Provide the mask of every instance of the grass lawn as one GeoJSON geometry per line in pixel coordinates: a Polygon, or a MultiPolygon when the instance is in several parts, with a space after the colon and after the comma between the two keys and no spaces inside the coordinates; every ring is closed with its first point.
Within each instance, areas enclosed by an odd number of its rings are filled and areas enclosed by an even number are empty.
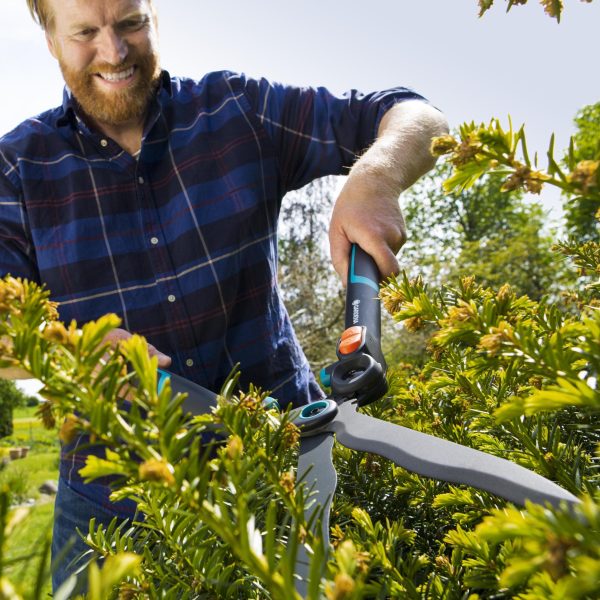
{"type": "MultiPolygon", "coordinates": [[[[41,558],[41,556],[45,551],[49,552],[49,543],[51,536],[54,501],[47,502],[33,506],[24,520],[15,530],[8,540],[6,547],[6,554],[4,558],[7,563],[16,561],[6,568],[5,573],[24,598],[29,598],[33,595],[41,558]]],[[[47,554],[46,571],[42,597],[49,595],[51,591],[51,584],[49,574],[49,554],[47,554]]]]}
{"type": "Polygon", "coordinates": [[[58,480],[59,443],[56,430],[46,430],[40,421],[35,415],[35,407],[19,408],[16,416],[13,420],[14,431],[11,436],[0,440],[0,457],[8,454],[9,448],[22,447],[28,447],[29,451],[27,457],[11,461],[0,473],[0,484],[7,484],[14,497],[13,502],[22,502],[29,498],[37,499],[39,495],[38,488],[46,480],[58,480]]]}
{"type": "MultiPolygon", "coordinates": [[[[34,591],[40,556],[45,547],[46,541],[50,539],[54,504],[53,498],[41,495],[37,489],[46,480],[58,481],[59,444],[56,430],[46,430],[35,415],[36,407],[16,408],[13,416],[14,432],[10,437],[0,440],[0,457],[7,454],[10,447],[30,447],[27,457],[11,461],[0,472],[0,486],[11,492],[13,503],[20,503],[33,498],[37,503],[30,508],[27,516],[12,533],[6,544],[5,564],[9,563],[5,573],[25,598],[31,597],[34,591]]],[[[44,595],[50,592],[50,581],[48,576],[43,586],[44,595]]]]}

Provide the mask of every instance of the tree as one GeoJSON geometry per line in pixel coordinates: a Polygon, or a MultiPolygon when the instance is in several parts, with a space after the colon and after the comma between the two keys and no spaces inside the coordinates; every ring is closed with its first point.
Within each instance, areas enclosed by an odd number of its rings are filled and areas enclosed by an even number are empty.
{"type": "Polygon", "coordinates": [[[595,169],[596,175],[595,181],[591,178],[580,194],[566,198],[564,207],[567,233],[576,239],[587,241],[600,241],[600,226],[596,216],[600,208],[600,202],[589,196],[588,192],[600,186],[599,173],[597,166],[600,161],[600,102],[593,105],[584,106],[575,118],[577,130],[573,138],[573,143],[570,153],[569,161],[574,162],[580,166],[581,176],[585,176],[584,169],[595,169]]]}
{"type": "Polygon", "coordinates": [[[23,406],[27,403],[28,397],[18,388],[14,382],[9,380],[0,378],[0,438],[7,437],[13,434],[13,409],[18,406],[23,406]]]}
{"type": "Polygon", "coordinates": [[[518,292],[538,299],[556,289],[565,270],[550,250],[553,240],[544,223],[544,213],[540,204],[524,199],[522,193],[509,194],[502,191],[503,181],[497,177],[485,177],[466,190],[459,190],[444,194],[441,183],[450,176],[450,165],[442,162],[434,171],[415,186],[405,197],[409,242],[402,254],[403,265],[412,275],[423,274],[430,284],[440,284],[466,274],[474,275],[481,284],[498,287],[509,281],[518,292]]]}
{"type": "Polygon", "coordinates": [[[524,206],[523,212],[512,215],[514,219],[510,227],[504,231],[500,230],[487,238],[465,242],[458,258],[450,273],[453,280],[461,276],[472,275],[484,286],[499,288],[505,283],[510,282],[517,292],[538,300],[546,295],[557,292],[559,284],[564,272],[562,261],[557,261],[551,250],[551,237],[543,232],[542,211],[538,205],[524,206]]]}
{"type": "Polygon", "coordinates": [[[327,177],[312,182],[300,190],[287,195],[284,201],[280,220],[282,224],[279,239],[279,277],[282,294],[300,343],[312,367],[316,372],[334,360],[336,341],[343,329],[344,293],[340,281],[331,264],[328,249],[326,232],[334,200],[336,181],[335,177],[327,177]]]}

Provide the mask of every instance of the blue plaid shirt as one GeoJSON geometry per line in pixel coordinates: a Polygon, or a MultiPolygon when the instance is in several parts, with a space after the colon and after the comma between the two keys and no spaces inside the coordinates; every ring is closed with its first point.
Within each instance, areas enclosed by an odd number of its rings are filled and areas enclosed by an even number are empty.
{"type": "Polygon", "coordinates": [[[290,87],[229,72],[212,72],[199,81],[173,77],[163,71],[160,87],[148,110],[139,157],[133,157],[112,140],[86,128],[67,89],[62,106],[26,121],[0,140],[0,271],[46,284],[64,321],[76,320],[80,324],[110,312],[120,315],[125,329],[144,335],[153,345],[173,358],[171,370],[212,390],[219,390],[235,363],[241,363],[242,384],[257,383],[284,403],[299,405],[320,394],[292,328],[277,287],[277,222],[282,196],[316,178],[344,172],[374,140],[381,117],[397,101],[422,98],[405,87],[364,95],[354,91],[338,98],[325,89],[290,87]]]}

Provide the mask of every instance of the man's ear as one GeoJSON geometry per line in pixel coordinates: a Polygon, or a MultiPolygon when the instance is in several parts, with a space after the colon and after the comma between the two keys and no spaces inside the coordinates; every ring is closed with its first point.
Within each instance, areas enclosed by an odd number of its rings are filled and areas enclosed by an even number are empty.
{"type": "Polygon", "coordinates": [[[46,42],[49,50],[52,56],[56,59],[58,59],[58,56],[56,48],[56,43],[54,39],[51,34],[47,31],[45,33],[46,42]]]}

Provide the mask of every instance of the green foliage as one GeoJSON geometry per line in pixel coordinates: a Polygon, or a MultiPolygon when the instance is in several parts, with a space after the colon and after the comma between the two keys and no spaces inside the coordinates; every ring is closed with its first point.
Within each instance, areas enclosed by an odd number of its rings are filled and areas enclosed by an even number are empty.
{"type": "Polygon", "coordinates": [[[598,161],[579,161],[572,144],[568,153],[564,158],[564,169],[559,165],[554,155],[554,135],[550,140],[547,156],[548,165],[546,171],[538,170],[537,157],[532,160],[528,152],[524,126],[515,132],[509,119],[509,128],[505,130],[497,119],[493,119],[488,125],[471,123],[464,123],[459,130],[459,141],[449,135],[434,139],[432,146],[432,152],[437,155],[450,154],[449,160],[454,168],[453,175],[443,184],[446,191],[470,189],[484,174],[491,174],[503,177],[502,191],[526,191],[538,195],[545,184],[556,186],[568,195],[584,199],[597,200],[600,194],[598,161]]]}
{"type": "Polygon", "coordinates": [[[7,403],[0,404],[0,438],[5,437],[11,435],[13,431],[12,422],[12,406],[7,403]]]}
{"type": "Polygon", "coordinates": [[[12,504],[18,504],[23,502],[28,498],[29,484],[27,471],[21,464],[17,463],[5,467],[0,473],[0,486],[4,487],[8,492],[12,504]]]}
{"type": "Polygon", "coordinates": [[[507,508],[492,509],[498,501],[479,493],[456,488],[434,496],[433,507],[450,513],[447,518],[458,526],[448,531],[439,547],[446,554],[437,562],[448,570],[446,576],[436,571],[433,580],[460,572],[458,580],[447,580],[443,588],[464,592],[524,598],[591,598],[600,593],[598,567],[599,453],[600,395],[595,381],[600,357],[598,311],[584,303],[578,314],[566,314],[556,306],[518,295],[506,284],[496,292],[476,284],[473,278],[465,277],[455,287],[444,286],[430,290],[419,278],[410,282],[406,277],[392,281],[381,294],[396,318],[412,329],[427,326],[436,328],[429,342],[430,360],[417,375],[408,377],[399,396],[403,407],[401,423],[512,460],[557,482],[577,495],[586,490],[589,495],[574,512],[550,511],[530,504],[525,512],[507,508]]]}
{"type": "MultiPolygon", "coordinates": [[[[516,295],[508,285],[494,292],[464,277],[456,287],[445,286],[431,292],[421,281],[393,280],[382,294],[398,320],[435,329],[428,345],[433,356],[423,366],[396,370],[392,398],[367,408],[372,415],[510,459],[557,481],[574,493],[591,496],[575,513],[527,508],[520,536],[494,538],[491,532],[505,528],[504,502],[487,494],[417,477],[383,459],[336,447],[335,460],[341,482],[331,515],[335,550],[329,557],[323,579],[314,578],[309,597],[446,598],[475,594],[542,598],[542,590],[568,590],[572,578],[594,582],[598,531],[585,512],[596,506],[598,397],[593,377],[600,360],[599,322],[593,309],[580,316],[566,315],[554,306],[516,295]],[[549,559],[532,572],[523,569],[531,552],[550,557],[568,547],[559,571],[549,559]],[[581,518],[586,518],[587,536],[577,535],[581,518]],[[570,390],[566,397],[556,394],[556,387],[570,390]]],[[[304,520],[304,490],[294,482],[297,432],[287,417],[264,409],[257,389],[234,396],[235,379],[230,382],[213,414],[192,418],[181,413],[181,397],[172,398],[168,384],[159,394],[156,387],[156,360],[148,357],[145,341],[135,336],[111,352],[102,339],[119,321],[110,315],[79,330],[56,322],[45,294],[34,285],[7,278],[1,285],[20,290],[20,298],[0,320],[1,333],[11,340],[11,353],[2,360],[40,377],[49,401],[43,408],[45,418],[68,416],[60,431],[64,440],[83,429],[106,446],[105,458],[91,458],[82,472],[89,480],[108,474],[117,475],[114,498],[133,497],[146,518],[141,522],[106,528],[91,525],[87,540],[97,558],[110,559],[101,570],[91,565],[91,596],[174,597],[202,595],[238,598],[296,598],[292,569],[300,542],[312,546],[316,573],[325,560],[322,540],[311,535],[304,520]],[[211,432],[221,436],[203,444],[202,435],[211,432]]],[[[591,582],[581,597],[592,597],[598,590],[591,582]]]]}
{"type": "Polygon", "coordinates": [[[50,592],[49,569],[47,550],[47,545],[52,529],[53,502],[46,502],[27,509],[26,514],[23,510],[24,517],[12,531],[6,542],[4,557],[6,567],[4,573],[12,581],[17,593],[27,599],[35,597],[37,582],[41,577],[43,585],[37,598],[47,598],[50,592]]]}
{"type": "MultiPolygon", "coordinates": [[[[506,196],[525,191],[538,193],[544,184],[556,185],[571,199],[572,212],[586,226],[570,227],[575,239],[557,244],[555,250],[570,259],[578,269],[578,287],[562,290],[563,308],[532,294],[539,302],[520,296],[506,284],[495,292],[476,284],[473,277],[464,277],[457,284],[428,289],[420,278],[392,280],[383,295],[392,313],[410,330],[436,328],[428,343],[432,358],[418,375],[405,384],[405,405],[414,408],[402,410],[407,425],[416,428],[422,424],[449,439],[509,458],[554,480],[575,493],[587,490],[584,503],[573,512],[552,512],[530,505],[526,512],[505,508],[492,510],[480,524],[476,524],[492,505],[485,496],[475,512],[474,495],[458,488],[434,498],[436,508],[456,508],[451,517],[458,525],[443,538],[449,549],[439,564],[446,564],[446,590],[513,598],[593,598],[600,593],[598,570],[598,477],[600,408],[597,381],[599,352],[598,305],[600,251],[592,235],[598,225],[588,218],[599,199],[599,172],[596,152],[599,139],[590,118],[595,107],[585,107],[586,120],[579,119],[580,132],[559,167],[550,141],[547,172],[537,170],[537,162],[529,157],[523,128],[504,130],[496,120],[488,126],[462,125],[458,142],[449,135],[434,142],[432,150],[449,154],[454,171],[444,185],[452,198],[497,180],[506,196]]],[[[515,281],[488,258],[484,262],[493,274],[515,281]]],[[[512,201],[507,197],[498,203],[499,211],[512,201]]],[[[445,577],[438,570],[433,579],[445,577]]]]}
{"type": "Polygon", "coordinates": [[[228,384],[214,414],[192,418],[181,413],[181,397],[172,398],[168,384],[159,394],[156,387],[156,360],[149,358],[145,341],[135,336],[111,352],[102,339],[119,321],[110,315],[79,329],[59,323],[45,293],[32,284],[5,277],[0,287],[19,293],[0,317],[0,333],[8,339],[1,366],[24,368],[42,381],[49,402],[41,406],[47,424],[66,416],[59,435],[64,439],[83,429],[106,446],[105,458],[91,458],[82,473],[90,480],[106,474],[117,475],[114,498],[132,497],[145,515],[144,521],[105,528],[91,524],[87,539],[97,558],[105,558],[103,570],[90,565],[91,597],[170,597],[295,598],[293,567],[299,544],[308,544],[314,552],[314,574],[326,563],[323,579],[313,578],[309,598],[456,598],[477,594],[484,597],[593,597],[597,592],[597,526],[591,517],[597,509],[598,469],[598,394],[594,377],[600,362],[599,320],[588,302],[580,314],[567,314],[545,302],[535,302],[505,286],[495,292],[465,277],[456,285],[429,290],[421,280],[397,279],[382,294],[397,319],[416,329],[427,325],[434,332],[429,342],[431,356],[422,367],[396,367],[390,398],[365,409],[375,416],[511,459],[554,480],[588,500],[572,513],[528,507],[526,512],[504,512],[505,502],[488,494],[418,477],[379,457],[336,448],[335,461],[340,480],[332,515],[332,537],[335,548],[326,562],[323,545],[304,521],[305,492],[294,480],[297,432],[287,416],[263,409],[259,390],[233,395],[235,378],[228,384]],[[530,555],[547,557],[533,570],[524,569],[530,555]],[[569,596],[573,580],[582,578],[585,591],[569,596]],[[507,515],[526,520],[519,530],[506,523],[507,515]],[[207,432],[220,435],[211,442],[201,441],[207,432]],[[588,530],[579,536],[583,518],[588,530]]]}
{"type": "MultiPolygon", "coordinates": [[[[555,19],[559,22],[564,8],[563,4],[563,0],[539,0],[539,2],[548,16],[555,19]]],[[[479,8],[480,9],[479,16],[483,16],[492,6],[494,4],[494,0],[478,0],[479,8]]],[[[522,5],[527,4],[528,0],[505,0],[507,7],[507,12],[516,5],[522,5]]],[[[591,3],[593,0],[581,0],[582,2],[591,3]]]]}
{"type": "MultiPolygon", "coordinates": [[[[2,285],[20,290],[21,299],[0,320],[0,329],[12,342],[3,363],[24,368],[41,378],[49,401],[42,410],[47,421],[67,415],[59,433],[64,440],[83,429],[106,446],[105,458],[91,458],[82,472],[90,480],[108,473],[118,476],[114,498],[133,497],[145,516],[143,522],[97,527],[92,523],[86,539],[96,558],[110,559],[101,570],[90,565],[91,597],[170,597],[295,598],[293,566],[300,542],[313,548],[315,574],[325,562],[323,541],[309,533],[304,518],[304,490],[294,482],[297,432],[287,417],[264,409],[257,389],[234,396],[235,378],[228,384],[214,414],[192,418],[181,413],[181,397],[172,398],[169,386],[157,393],[155,360],[148,357],[145,341],[135,336],[110,352],[102,338],[119,322],[111,315],[78,329],[57,323],[46,295],[35,286],[6,277],[2,285]],[[212,442],[202,442],[203,433],[219,434],[212,442]]],[[[514,460],[557,481],[575,493],[597,489],[595,421],[598,412],[595,402],[571,403],[558,417],[539,404],[541,393],[564,381],[579,381],[585,364],[595,369],[600,353],[593,341],[599,339],[593,314],[580,321],[549,306],[514,294],[507,286],[494,293],[465,277],[457,288],[445,287],[431,293],[421,281],[396,280],[383,294],[398,319],[435,328],[430,346],[433,356],[424,366],[396,370],[392,398],[366,408],[372,415],[514,460]]],[[[512,592],[538,594],[542,568],[517,580],[511,574],[528,544],[514,539],[488,541],[478,528],[484,517],[500,520],[505,503],[487,494],[417,477],[383,459],[337,447],[334,459],[341,480],[331,516],[334,547],[321,580],[315,577],[308,597],[353,598],[445,598],[479,594],[499,594],[506,584],[512,592]]],[[[581,560],[566,562],[564,577],[592,577],[595,556],[588,546],[596,534],[592,526],[586,539],[569,538],[581,560]]],[[[557,512],[564,527],[575,525],[578,515],[557,512]]],[[[530,507],[525,517],[540,521],[539,515],[530,507]]]]}
{"type": "Polygon", "coordinates": [[[0,472],[0,485],[6,485],[12,497],[11,502],[18,503],[26,500],[40,498],[39,488],[45,481],[52,480],[56,481],[58,477],[58,447],[56,443],[54,448],[50,451],[37,451],[35,447],[30,450],[26,458],[12,461],[0,472]]]}
{"type": "Polygon", "coordinates": [[[441,162],[432,173],[421,180],[404,198],[406,219],[411,238],[402,253],[402,263],[410,273],[425,275],[429,283],[438,285],[465,275],[473,275],[484,285],[499,287],[508,280],[518,292],[536,299],[558,290],[564,276],[564,269],[551,251],[554,236],[545,230],[543,209],[540,205],[524,199],[520,192],[510,194],[502,191],[503,182],[498,176],[484,177],[473,184],[471,188],[443,193],[442,188],[443,180],[450,176],[450,165],[441,162]]]}
{"type": "MultiPolygon", "coordinates": [[[[55,320],[55,308],[37,286],[8,277],[1,283],[5,293],[13,292],[14,299],[0,321],[0,331],[9,341],[1,366],[23,368],[44,383],[43,394],[50,400],[41,407],[44,419],[51,426],[57,417],[66,417],[59,434],[65,441],[80,430],[89,432],[106,447],[105,458],[91,458],[81,473],[89,480],[111,473],[121,478],[114,497],[134,497],[146,518],[137,524],[135,536],[118,529],[90,531],[89,542],[99,556],[130,562],[131,551],[144,560],[137,576],[127,571],[125,587],[133,593],[157,593],[166,588],[173,597],[201,590],[220,596],[263,597],[266,589],[273,598],[294,598],[293,567],[300,536],[313,546],[317,565],[323,562],[322,543],[305,532],[309,529],[303,518],[304,500],[302,488],[295,490],[291,463],[298,432],[287,417],[263,410],[259,391],[232,398],[233,380],[215,414],[192,419],[181,411],[182,396],[171,398],[170,385],[157,392],[156,359],[149,359],[146,342],[136,336],[124,342],[112,353],[103,339],[119,320],[109,315],[78,330],[73,324],[68,328],[55,320]],[[202,435],[215,432],[224,440],[202,444],[202,435]]],[[[92,568],[92,593],[105,597],[105,580],[92,568]]]]}
{"type": "Polygon", "coordinates": [[[48,575],[50,548],[50,541],[47,530],[41,538],[36,540],[36,546],[27,548],[27,553],[16,556],[12,556],[9,550],[9,543],[12,537],[19,534],[22,523],[28,516],[28,510],[23,508],[10,509],[10,496],[7,489],[3,488],[0,491],[0,597],[12,600],[22,600],[17,585],[9,579],[8,574],[27,566],[32,560],[38,561],[38,574],[34,582],[33,588],[27,591],[27,597],[36,600],[42,598],[44,593],[44,582],[48,575]]]}
{"type": "Polygon", "coordinates": [[[483,177],[497,177],[502,179],[501,191],[508,193],[526,191],[539,194],[544,185],[552,185],[561,190],[568,199],[567,219],[571,233],[578,236],[570,241],[558,243],[556,250],[569,258],[580,268],[578,275],[588,277],[587,290],[592,291],[598,288],[598,272],[596,258],[600,252],[597,238],[599,212],[595,211],[591,221],[591,213],[600,203],[600,160],[584,158],[591,152],[596,152],[599,143],[595,136],[598,129],[594,123],[584,128],[583,123],[590,114],[592,119],[597,117],[597,109],[593,106],[583,109],[579,119],[580,131],[571,142],[568,152],[560,161],[555,157],[553,135],[547,153],[547,167],[545,171],[537,170],[537,159],[531,160],[528,153],[524,126],[515,132],[510,122],[506,131],[495,118],[489,125],[464,124],[460,129],[458,141],[450,135],[433,140],[432,153],[439,155],[449,154],[448,162],[453,166],[452,174],[444,183],[444,187],[450,194],[474,188],[483,177]]]}
{"type": "MultiPolygon", "coordinates": [[[[575,117],[575,123],[577,130],[573,138],[571,153],[575,162],[581,165],[591,165],[600,160],[600,103],[583,107],[575,117]]],[[[600,242],[600,225],[598,221],[597,214],[600,208],[600,200],[592,198],[575,196],[567,199],[564,206],[567,233],[576,240],[600,242]]]]}

